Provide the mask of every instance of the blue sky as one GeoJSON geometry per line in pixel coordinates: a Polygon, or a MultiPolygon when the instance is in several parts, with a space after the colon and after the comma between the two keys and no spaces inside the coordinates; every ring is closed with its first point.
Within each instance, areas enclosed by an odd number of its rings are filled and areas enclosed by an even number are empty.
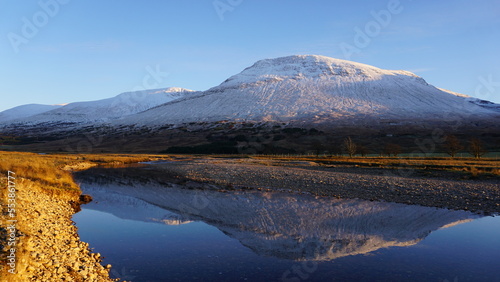
{"type": "Polygon", "coordinates": [[[347,1],[249,0],[146,0],[142,1],[52,0],[28,1],[0,0],[0,76],[1,110],[28,103],[55,104],[108,98],[123,92],[144,88],[181,87],[196,90],[204,90],[217,85],[260,59],[297,54],[315,54],[360,62],[386,69],[403,69],[415,72],[433,85],[500,103],[500,2],[496,0],[465,1],[461,0],[428,1],[394,0],[347,1]],[[153,69],[157,72],[155,78],[150,74],[153,69]]]}

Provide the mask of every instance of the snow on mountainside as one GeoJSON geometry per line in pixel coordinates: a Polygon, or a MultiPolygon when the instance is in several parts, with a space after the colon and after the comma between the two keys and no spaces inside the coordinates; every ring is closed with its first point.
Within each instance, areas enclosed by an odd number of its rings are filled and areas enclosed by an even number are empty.
{"type": "Polygon", "coordinates": [[[9,121],[17,119],[29,117],[35,115],[52,110],[62,107],[64,105],[52,105],[32,104],[23,105],[19,106],[0,112],[0,123],[9,121]]]}
{"type": "Polygon", "coordinates": [[[102,207],[105,207],[105,212],[110,213],[120,218],[125,219],[147,222],[158,223],[169,225],[179,225],[191,223],[193,221],[185,220],[179,215],[134,197],[106,191],[99,189],[93,189],[93,186],[85,189],[87,193],[91,193],[94,200],[84,207],[87,209],[96,210],[102,210],[102,207]]]}
{"type": "Polygon", "coordinates": [[[192,96],[183,98],[130,117],[115,121],[116,124],[147,126],[157,126],[167,123],[178,123],[227,120],[246,121],[303,121],[340,120],[340,118],[374,118],[415,119],[430,118],[445,114],[488,115],[499,113],[467,101],[466,98],[451,94],[426,83],[424,79],[410,72],[385,70],[363,64],[321,56],[301,55],[259,61],[252,66],[231,77],[218,86],[192,96]]]}
{"type": "Polygon", "coordinates": [[[0,125],[10,128],[36,127],[53,128],[66,124],[71,127],[83,125],[98,124],[145,126],[159,126],[194,122],[241,121],[259,122],[264,121],[312,123],[330,122],[361,125],[382,123],[388,120],[417,122],[425,120],[430,121],[440,121],[443,117],[468,119],[473,117],[482,120],[489,120],[500,117],[500,105],[435,87],[429,84],[422,78],[410,72],[386,70],[363,64],[321,56],[309,55],[299,55],[259,61],[215,87],[203,92],[199,92],[178,88],[159,89],[124,93],[112,98],[96,101],[72,103],[59,108],[42,112],[31,111],[32,116],[28,116],[22,111],[13,109],[9,110],[16,119],[7,119],[0,117],[0,125]]]}
{"type": "Polygon", "coordinates": [[[480,99],[463,94],[444,89],[440,88],[437,88],[443,91],[459,97],[463,97],[468,102],[479,106],[487,109],[494,110],[500,112],[500,104],[498,104],[488,101],[480,99]]]}
{"type": "Polygon", "coordinates": [[[9,121],[12,123],[29,124],[27,125],[62,123],[82,123],[103,122],[137,113],[179,98],[194,91],[181,88],[168,88],[164,89],[158,89],[123,93],[115,97],[96,101],[81,102],[71,103],[59,108],[26,118],[9,121]]]}

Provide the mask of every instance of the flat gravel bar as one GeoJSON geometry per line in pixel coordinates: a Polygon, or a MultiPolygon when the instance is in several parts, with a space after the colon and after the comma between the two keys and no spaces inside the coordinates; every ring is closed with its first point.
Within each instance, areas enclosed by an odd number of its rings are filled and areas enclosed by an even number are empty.
{"type": "Polygon", "coordinates": [[[344,167],[323,167],[314,163],[300,162],[290,162],[277,164],[273,161],[267,161],[247,159],[207,159],[180,160],[153,165],[153,169],[182,179],[216,184],[222,186],[226,189],[249,189],[287,191],[298,193],[308,193],[320,196],[343,198],[357,198],[367,200],[393,202],[459,210],[465,210],[485,214],[500,214],[500,183],[497,179],[485,180],[466,180],[455,177],[424,177],[416,175],[414,171],[400,171],[391,169],[344,167]]]}

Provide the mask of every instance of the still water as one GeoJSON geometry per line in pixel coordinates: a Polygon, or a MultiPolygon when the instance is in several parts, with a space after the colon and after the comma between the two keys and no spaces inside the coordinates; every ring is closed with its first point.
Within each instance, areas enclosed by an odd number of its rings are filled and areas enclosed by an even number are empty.
{"type": "Polygon", "coordinates": [[[81,239],[90,244],[91,248],[105,257],[102,264],[113,264],[111,276],[131,281],[389,281],[500,281],[500,217],[483,217],[467,212],[391,203],[319,197],[286,193],[249,191],[220,192],[215,189],[186,189],[186,185],[169,183],[153,179],[139,179],[133,175],[109,173],[103,170],[76,175],[84,193],[92,195],[94,201],[86,205],[74,217],[81,239]]]}

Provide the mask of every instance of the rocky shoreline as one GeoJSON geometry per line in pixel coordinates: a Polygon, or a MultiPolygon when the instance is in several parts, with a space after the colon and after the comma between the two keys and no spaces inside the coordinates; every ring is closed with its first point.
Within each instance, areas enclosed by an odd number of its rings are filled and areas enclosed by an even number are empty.
{"type": "Polygon", "coordinates": [[[148,170],[158,170],[160,174],[174,175],[178,179],[211,183],[224,186],[228,189],[248,189],[279,190],[342,198],[357,198],[367,200],[374,200],[470,211],[483,214],[500,214],[500,182],[498,178],[489,180],[472,180],[462,179],[456,175],[444,173],[440,175],[430,177],[425,175],[421,175],[418,171],[401,171],[388,169],[347,167],[327,167],[309,162],[281,162],[247,159],[217,159],[205,158],[181,160],[155,165],[148,170]]]}
{"type": "MultiPolygon", "coordinates": [[[[76,227],[71,219],[79,203],[79,196],[75,193],[61,193],[57,195],[49,195],[38,188],[36,183],[23,179],[17,183],[15,229],[16,236],[15,253],[15,269],[9,272],[12,266],[4,265],[0,281],[116,281],[109,278],[109,267],[101,266],[101,258],[99,253],[92,253],[87,243],[80,241],[76,227]]],[[[5,209],[2,219],[6,219],[5,209]]]]}

